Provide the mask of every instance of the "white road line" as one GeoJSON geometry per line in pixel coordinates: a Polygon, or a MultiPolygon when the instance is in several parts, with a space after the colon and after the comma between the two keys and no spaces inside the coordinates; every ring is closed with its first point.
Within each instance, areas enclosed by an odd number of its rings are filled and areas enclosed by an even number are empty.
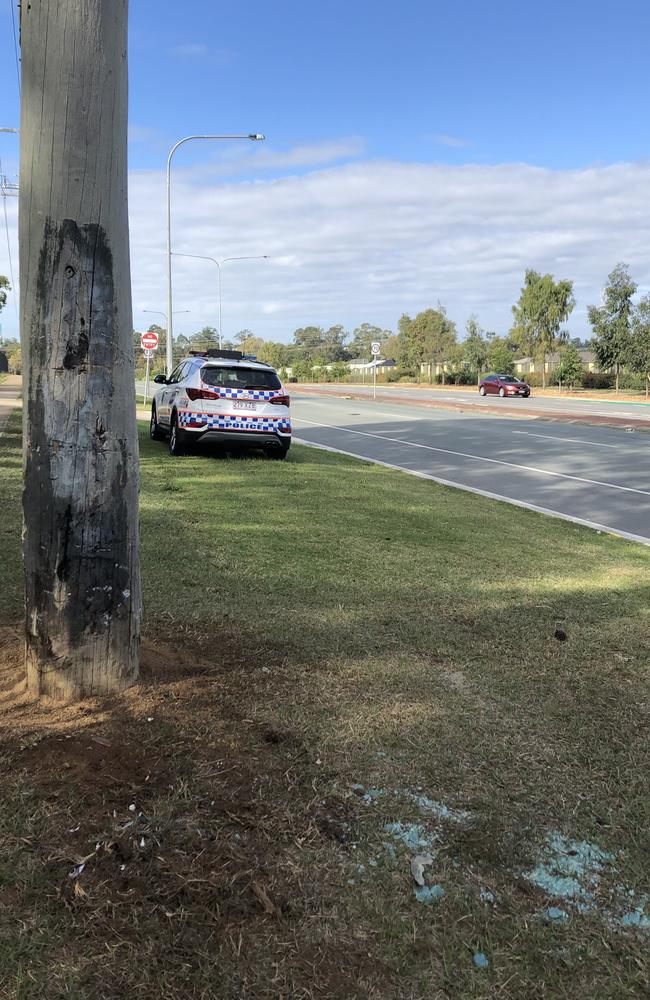
{"type": "Polygon", "coordinates": [[[513,430],[512,433],[519,434],[563,442],[576,443],[606,447],[616,449],[620,448],[621,444],[614,444],[595,441],[589,441],[585,439],[576,439],[560,436],[548,435],[519,430],[513,430]]]}
{"type": "Polygon", "coordinates": [[[612,534],[628,540],[643,544],[650,547],[650,538],[638,535],[541,506],[494,493],[443,478],[372,458],[348,451],[302,439],[294,435],[292,441],[310,447],[351,457],[371,464],[375,464],[419,478],[502,502],[586,527],[603,533],[612,534]]]}
{"type": "Polygon", "coordinates": [[[544,469],[468,453],[421,444],[370,432],[360,431],[320,422],[312,421],[302,418],[294,418],[294,422],[310,424],[314,426],[327,428],[400,444],[431,451],[461,457],[549,476],[617,490],[641,495],[650,496],[650,491],[580,477],[544,469]]]}

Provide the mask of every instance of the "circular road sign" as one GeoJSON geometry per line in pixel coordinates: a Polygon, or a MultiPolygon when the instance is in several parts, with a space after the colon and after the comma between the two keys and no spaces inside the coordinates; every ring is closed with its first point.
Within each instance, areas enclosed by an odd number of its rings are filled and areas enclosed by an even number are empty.
{"type": "Polygon", "coordinates": [[[371,345],[371,353],[375,356],[379,355],[381,351],[381,346],[379,342],[372,342],[371,345]]]}
{"type": "Polygon", "coordinates": [[[155,350],[151,348],[144,348],[143,351],[145,358],[152,358],[155,354],[155,350]]]}
{"type": "Polygon", "coordinates": [[[155,350],[158,346],[159,341],[158,334],[153,331],[142,333],[141,338],[141,345],[143,349],[155,350]]]}

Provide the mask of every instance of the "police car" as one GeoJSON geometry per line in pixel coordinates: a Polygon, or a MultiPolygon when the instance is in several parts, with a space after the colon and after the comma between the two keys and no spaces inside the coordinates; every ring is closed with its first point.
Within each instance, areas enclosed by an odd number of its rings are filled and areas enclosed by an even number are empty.
{"type": "Polygon", "coordinates": [[[203,352],[191,352],[168,377],[157,375],[153,381],[159,385],[152,402],[150,433],[152,439],[168,438],[170,454],[177,456],[183,454],[197,441],[218,443],[225,446],[262,448],[272,457],[285,459],[291,443],[290,399],[276,372],[272,367],[238,351],[210,350],[203,352]]]}

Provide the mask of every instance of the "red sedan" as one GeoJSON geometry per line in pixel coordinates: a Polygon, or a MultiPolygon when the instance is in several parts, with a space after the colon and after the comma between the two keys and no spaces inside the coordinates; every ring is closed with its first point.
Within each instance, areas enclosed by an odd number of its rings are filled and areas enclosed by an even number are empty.
{"type": "Polygon", "coordinates": [[[531,390],[528,384],[510,375],[500,374],[493,374],[482,379],[479,385],[479,393],[483,396],[487,394],[497,394],[501,397],[510,396],[519,396],[526,397],[530,396],[531,390]]]}

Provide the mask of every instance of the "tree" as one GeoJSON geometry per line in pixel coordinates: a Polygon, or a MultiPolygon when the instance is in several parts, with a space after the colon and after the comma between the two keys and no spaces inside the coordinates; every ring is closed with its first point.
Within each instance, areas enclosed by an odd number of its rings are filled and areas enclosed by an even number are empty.
{"type": "Polygon", "coordinates": [[[610,273],[603,291],[603,301],[601,306],[588,306],[588,315],[594,334],[592,346],[600,366],[603,370],[615,369],[616,390],[618,394],[620,366],[624,364],[631,347],[631,333],[633,309],[632,299],[637,289],[637,284],[633,281],[625,264],[620,262],[610,273]]]}
{"type": "Polygon", "coordinates": [[[22,370],[22,356],[20,347],[17,347],[8,354],[7,360],[10,371],[16,374],[21,374],[22,370]]]}
{"type": "Polygon", "coordinates": [[[348,335],[346,331],[342,325],[338,324],[329,328],[324,334],[320,351],[320,355],[326,364],[335,362],[348,360],[350,355],[345,345],[348,335]]]}
{"type": "Polygon", "coordinates": [[[632,324],[631,339],[626,360],[632,371],[645,375],[645,389],[646,397],[650,396],[650,295],[645,295],[638,303],[632,318],[632,324]]]}
{"type": "Polygon", "coordinates": [[[250,354],[263,360],[261,356],[267,343],[261,338],[250,334],[250,336],[240,340],[238,344],[238,350],[245,354],[250,354]]]}
{"type": "Polygon", "coordinates": [[[513,348],[512,344],[508,338],[493,336],[488,345],[487,358],[487,367],[492,371],[496,373],[514,375],[514,363],[517,353],[513,348]]]}
{"type": "Polygon", "coordinates": [[[466,326],[467,335],[462,345],[464,359],[471,371],[476,373],[477,377],[477,385],[480,381],[481,375],[484,370],[487,363],[488,355],[488,343],[484,336],[481,328],[476,317],[473,315],[468,318],[466,326]]]}
{"type": "Polygon", "coordinates": [[[560,384],[564,383],[571,388],[575,385],[581,383],[584,373],[584,366],[578,349],[574,342],[570,341],[562,346],[560,353],[560,361],[555,373],[556,378],[560,384]]]}
{"type": "Polygon", "coordinates": [[[542,383],[545,388],[546,378],[547,354],[555,349],[558,339],[561,325],[568,317],[574,308],[573,283],[567,280],[555,282],[551,274],[541,275],[536,270],[528,269],[525,275],[525,282],[518,301],[512,308],[515,322],[511,330],[511,337],[527,348],[535,359],[542,362],[542,383]]]}
{"type": "Polygon", "coordinates": [[[382,349],[387,340],[392,336],[391,331],[383,329],[375,325],[368,323],[362,323],[359,327],[355,328],[352,334],[351,340],[348,346],[348,352],[351,359],[368,359],[371,355],[371,343],[378,342],[382,344],[382,349]]]}
{"type": "Polygon", "coordinates": [[[20,222],[21,309],[25,420],[24,555],[26,582],[26,664],[29,689],[63,702],[127,687],[137,678],[141,610],[138,523],[138,454],[136,429],[127,199],[127,0],[32,0],[21,8],[22,72],[20,222]]]}
{"type": "Polygon", "coordinates": [[[346,381],[350,374],[350,369],[348,365],[343,362],[337,362],[332,365],[329,374],[332,381],[337,382],[342,382],[346,381]]]}
{"type": "Polygon", "coordinates": [[[283,368],[290,364],[290,353],[286,344],[271,342],[262,342],[263,344],[258,356],[260,360],[272,365],[275,369],[283,368]]]}
{"type": "Polygon", "coordinates": [[[11,290],[9,279],[5,275],[0,275],[0,313],[6,304],[7,298],[7,292],[11,290]]]}
{"type": "Polygon", "coordinates": [[[206,326],[197,333],[192,335],[189,339],[190,349],[199,351],[214,348],[218,348],[219,344],[218,332],[214,327],[206,326]]]}
{"type": "Polygon", "coordinates": [[[424,363],[439,363],[447,360],[447,355],[456,341],[456,326],[447,316],[444,307],[439,304],[437,309],[428,309],[418,314],[412,319],[404,313],[398,322],[399,342],[398,363],[406,368],[417,368],[424,363]]]}
{"type": "Polygon", "coordinates": [[[322,350],[324,338],[324,330],[320,327],[310,326],[294,330],[292,347],[295,349],[292,356],[297,360],[313,360],[322,350]]]}
{"type": "Polygon", "coordinates": [[[300,382],[312,381],[313,378],[312,363],[306,360],[298,360],[292,367],[292,375],[300,382]]]}
{"type": "Polygon", "coordinates": [[[382,354],[385,360],[396,360],[399,354],[400,340],[398,335],[390,333],[390,331],[384,331],[387,335],[382,344],[382,354]]]}

